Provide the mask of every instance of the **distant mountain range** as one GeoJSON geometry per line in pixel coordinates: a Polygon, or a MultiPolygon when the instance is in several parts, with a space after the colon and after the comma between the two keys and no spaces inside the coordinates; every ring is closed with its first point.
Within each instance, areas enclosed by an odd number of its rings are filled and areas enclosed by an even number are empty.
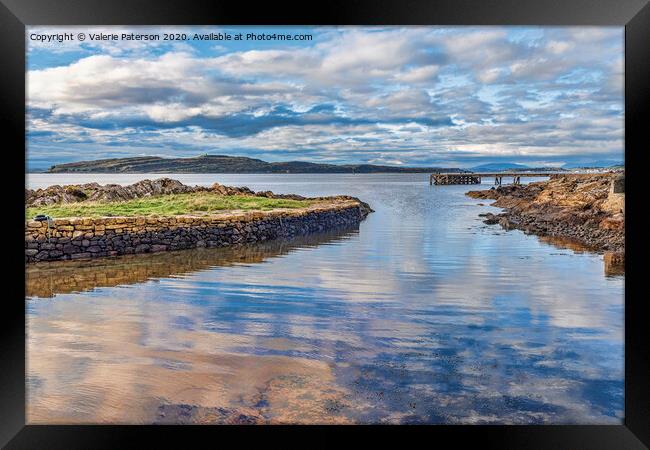
{"type": "Polygon", "coordinates": [[[567,163],[559,167],[533,167],[522,164],[512,163],[490,163],[472,167],[468,170],[479,172],[517,171],[559,171],[580,168],[610,168],[622,167],[624,163],[618,163],[614,161],[604,161],[594,161],[586,163],[567,163]]]}
{"type": "Polygon", "coordinates": [[[624,166],[624,163],[620,161],[604,160],[600,160],[598,161],[593,161],[586,163],[568,163],[563,165],[563,168],[569,169],[576,168],[597,168],[616,167],[620,167],[624,166]]]}
{"type": "Polygon", "coordinates": [[[50,167],[47,173],[198,173],[429,173],[442,171],[447,172],[465,172],[457,168],[387,166],[367,164],[347,164],[343,165],[303,162],[299,161],[279,162],[268,162],[253,158],[218,155],[203,155],[197,157],[183,158],[141,157],[106,159],[60,164],[50,167]]]}

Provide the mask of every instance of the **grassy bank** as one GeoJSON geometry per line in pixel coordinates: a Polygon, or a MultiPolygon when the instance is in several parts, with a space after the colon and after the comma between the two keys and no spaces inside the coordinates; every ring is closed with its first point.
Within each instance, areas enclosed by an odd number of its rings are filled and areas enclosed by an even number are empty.
{"type": "Polygon", "coordinates": [[[310,205],[314,201],[302,200],[278,199],[250,196],[226,196],[207,192],[203,193],[196,193],[176,194],[143,198],[117,202],[89,202],[67,203],[45,206],[26,208],[26,219],[32,218],[38,214],[45,214],[54,218],[73,217],[141,216],[152,215],[170,216],[186,214],[195,214],[199,215],[222,212],[230,210],[268,210],[278,208],[300,208],[310,205]]]}

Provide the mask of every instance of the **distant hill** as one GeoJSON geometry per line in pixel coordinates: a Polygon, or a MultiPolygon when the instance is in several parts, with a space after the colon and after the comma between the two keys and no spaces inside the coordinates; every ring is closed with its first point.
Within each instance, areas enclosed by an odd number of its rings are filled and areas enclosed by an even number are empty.
{"type": "Polygon", "coordinates": [[[523,170],[530,169],[530,167],[521,164],[511,163],[488,163],[486,164],[479,165],[471,168],[472,171],[478,172],[493,171],[516,170],[520,169],[523,170]]]}
{"type": "Polygon", "coordinates": [[[200,173],[421,173],[444,172],[463,172],[464,170],[456,168],[387,166],[367,164],[349,164],[343,165],[303,162],[299,161],[279,162],[267,162],[254,158],[219,155],[203,155],[198,157],[184,158],[141,157],[107,159],[60,164],[50,167],[47,173],[200,173]]]}

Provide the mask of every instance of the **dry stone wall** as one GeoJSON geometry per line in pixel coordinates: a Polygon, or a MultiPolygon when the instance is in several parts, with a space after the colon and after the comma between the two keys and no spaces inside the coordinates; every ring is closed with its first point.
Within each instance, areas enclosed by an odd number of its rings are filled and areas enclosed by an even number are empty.
{"type": "Polygon", "coordinates": [[[156,252],[201,247],[220,247],[294,236],[357,224],[367,215],[367,210],[358,202],[349,200],[334,204],[310,207],[298,210],[264,211],[222,214],[206,216],[173,216],[81,218],[53,219],[51,225],[44,221],[27,221],[25,225],[25,257],[27,262],[79,259],[131,254],[156,252]]]}

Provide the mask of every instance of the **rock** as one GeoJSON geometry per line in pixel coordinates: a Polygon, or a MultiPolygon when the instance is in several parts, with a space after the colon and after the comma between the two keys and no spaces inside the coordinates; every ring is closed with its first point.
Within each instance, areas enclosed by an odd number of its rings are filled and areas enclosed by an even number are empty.
{"type": "Polygon", "coordinates": [[[575,174],[552,176],[549,181],[518,185],[501,186],[483,191],[471,191],[466,194],[474,198],[491,198],[497,200],[491,205],[504,208],[504,212],[497,216],[487,213],[479,215],[485,218],[484,223],[491,224],[499,223],[506,230],[519,229],[529,233],[559,237],[574,240],[596,250],[613,250],[624,253],[625,238],[624,193],[612,193],[612,174],[575,174]]]}
{"type": "Polygon", "coordinates": [[[487,219],[483,220],[483,223],[490,225],[499,223],[499,217],[491,213],[487,213],[483,215],[487,219]]]}
{"type": "Polygon", "coordinates": [[[514,228],[514,224],[506,217],[500,217],[498,220],[498,222],[504,229],[509,230],[513,229],[514,228]]]}
{"type": "MultiPolygon", "coordinates": [[[[217,193],[221,195],[257,195],[247,187],[235,187],[225,186],[218,183],[214,183],[210,188],[210,190],[217,193]]],[[[272,197],[273,193],[269,191],[268,191],[272,197]]]]}
{"type": "Polygon", "coordinates": [[[625,226],[625,220],[623,214],[617,214],[611,217],[607,217],[599,222],[599,228],[607,230],[624,230],[625,226]]]}
{"type": "Polygon", "coordinates": [[[617,176],[612,180],[611,187],[611,192],[615,194],[622,193],[626,192],[625,191],[625,178],[624,174],[617,176]]]}
{"type": "Polygon", "coordinates": [[[141,244],[135,247],[135,253],[145,253],[149,251],[151,247],[149,244],[141,244]]]}
{"type": "Polygon", "coordinates": [[[228,195],[228,193],[226,187],[218,183],[214,183],[210,188],[210,190],[211,190],[222,195],[228,195]]]}
{"type": "Polygon", "coordinates": [[[65,244],[62,249],[65,254],[72,254],[80,252],[81,250],[78,246],[71,244],[65,244]]]}

